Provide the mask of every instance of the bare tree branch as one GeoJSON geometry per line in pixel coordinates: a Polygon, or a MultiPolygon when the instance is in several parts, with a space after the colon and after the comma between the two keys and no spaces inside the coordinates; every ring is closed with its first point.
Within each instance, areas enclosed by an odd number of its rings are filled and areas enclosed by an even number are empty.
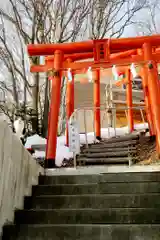
{"type": "Polygon", "coordinates": [[[90,35],[92,39],[104,38],[105,36],[110,37],[119,37],[123,34],[125,27],[130,25],[131,24],[131,20],[137,12],[146,7],[147,7],[147,0],[140,1],[136,0],[135,1],[127,0],[112,0],[114,1],[109,0],[105,1],[106,0],[93,0],[92,5],[92,11],[89,17],[90,21],[90,31],[89,35],[90,35]]]}
{"type": "Polygon", "coordinates": [[[147,8],[146,13],[144,12],[142,16],[145,16],[139,19],[134,21],[132,20],[133,25],[134,24],[137,36],[138,35],[147,35],[158,34],[160,33],[159,22],[159,16],[160,4],[160,0],[150,0],[150,3],[147,8]]]}
{"type": "MultiPolygon", "coordinates": [[[[27,76],[27,68],[29,68],[28,64],[25,60],[26,52],[25,48],[27,44],[65,42],[71,42],[90,38],[94,39],[108,37],[120,37],[123,33],[125,28],[133,22],[133,17],[137,12],[146,7],[148,0],[64,0],[8,0],[9,4],[8,9],[0,4],[0,15],[3,26],[0,36],[0,63],[4,68],[8,70],[9,81],[4,81],[0,82],[0,86],[7,92],[14,97],[14,105],[19,104],[20,95],[24,92],[24,105],[31,104],[31,109],[34,114],[32,118],[32,125],[33,131],[38,131],[39,127],[39,118],[40,120],[40,125],[46,124],[44,117],[46,118],[48,106],[49,87],[46,83],[46,77],[41,81],[41,74],[38,73],[31,76],[27,76]],[[44,82],[46,87],[43,86],[44,82]]],[[[39,58],[35,57],[30,57],[31,64],[39,64],[39,58]]],[[[65,108],[64,100],[66,95],[62,96],[63,100],[62,107],[65,108]]],[[[154,17],[154,12],[152,12],[152,17],[154,17]]],[[[65,118],[63,109],[63,118],[65,118]]],[[[154,23],[154,29],[156,26],[154,23]]]]}

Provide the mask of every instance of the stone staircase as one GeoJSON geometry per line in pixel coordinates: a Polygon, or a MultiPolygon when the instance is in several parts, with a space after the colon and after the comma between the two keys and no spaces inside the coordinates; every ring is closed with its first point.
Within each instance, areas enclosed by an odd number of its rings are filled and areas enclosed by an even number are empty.
{"type": "Polygon", "coordinates": [[[128,164],[130,165],[136,160],[137,156],[137,147],[140,141],[140,136],[138,132],[135,134],[129,134],[125,136],[114,137],[107,140],[104,140],[99,143],[95,144],[91,144],[88,148],[83,147],[81,150],[81,154],[77,157],[77,164],[80,165],[91,165],[112,164],[128,164]]]}
{"type": "Polygon", "coordinates": [[[4,226],[2,239],[9,240],[86,240],[90,239],[95,240],[152,240],[160,240],[160,172],[139,172],[135,173],[113,173],[89,175],[55,176],[39,176],[39,186],[33,186],[32,197],[25,197],[24,204],[24,210],[16,210],[14,224],[4,226]]]}

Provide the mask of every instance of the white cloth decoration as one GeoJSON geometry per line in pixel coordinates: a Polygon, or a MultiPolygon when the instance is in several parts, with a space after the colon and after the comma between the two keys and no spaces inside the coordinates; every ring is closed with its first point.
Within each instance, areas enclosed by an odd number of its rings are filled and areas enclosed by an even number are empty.
{"type": "Polygon", "coordinates": [[[130,69],[133,76],[134,79],[137,75],[136,69],[134,63],[132,63],[130,69]]]}
{"type": "Polygon", "coordinates": [[[89,67],[87,71],[88,79],[89,82],[92,82],[93,81],[93,77],[91,67],[89,67]]]}
{"type": "Polygon", "coordinates": [[[72,75],[70,67],[68,70],[68,81],[71,82],[72,80],[72,75]]]}
{"type": "Polygon", "coordinates": [[[113,64],[112,71],[114,78],[114,80],[117,81],[119,77],[116,66],[114,65],[113,64]]]}

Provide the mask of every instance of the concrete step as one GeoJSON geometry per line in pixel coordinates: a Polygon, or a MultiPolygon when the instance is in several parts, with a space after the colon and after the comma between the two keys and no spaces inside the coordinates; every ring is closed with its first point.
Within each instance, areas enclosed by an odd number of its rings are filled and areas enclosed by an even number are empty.
{"type": "Polygon", "coordinates": [[[15,223],[18,224],[76,224],[130,224],[160,224],[160,210],[152,208],[148,209],[142,208],[111,208],[109,209],[67,209],[45,210],[47,209],[41,210],[22,210],[16,211],[15,216],[15,223]]]}
{"type": "Polygon", "coordinates": [[[134,146],[138,144],[140,142],[137,140],[131,140],[133,141],[128,141],[113,143],[108,143],[106,142],[102,143],[102,142],[97,144],[93,144],[89,146],[89,149],[106,148],[122,147],[134,146]]]}
{"type": "Polygon", "coordinates": [[[90,239],[97,240],[152,240],[150,239],[159,240],[160,238],[160,172],[126,172],[124,173],[113,173],[89,175],[51,176],[40,176],[39,181],[41,185],[33,188],[33,196],[25,198],[24,210],[18,210],[15,214],[15,225],[11,225],[5,226],[3,234],[2,240],[53,240],[86,240],[90,239]]]}
{"type": "Polygon", "coordinates": [[[118,183],[120,184],[114,183],[103,183],[77,184],[70,184],[50,185],[45,185],[33,186],[32,195],[36,196],[45,195],[71,195],[92,194],[109,194],[107,193],[113,194],[118,193],[122,194],[137,193],[160,193],[160,183],[158,182],[133,182],[129,183],[118,183]]]}
{"type": "Polygon", "coordinates": [[[158,193],[154,193],[148,194],[100,194],[78,195],[46,195],[34,197],[25,197],[25,201],[24,206],[25,209],[54,209],[67,208],[71,209],[90,208],[96,209],[97,208],[101,209],[110,208],[150,208],[148,207],[160,208],[160,194],[158,193]]]}
{"type": "Polygon", "coordinates": [[[92,183],[113,182],[119,184],[117,183],[140,182],[160,182],[160,172],[158,171],[156,172],[134,172],[114,173],[107,173],[88,175],[69,175],[49,176],[40,176],[39,179],[39,184],[41,185],[70,184],[83,184],[88,183],[86,184],[92,183]]]}
{"type": "Polygon", "coordinates": [[[16,226],[14,225],[5,227],[4,230],[3,240],[61,240],[86,240],[90,239],[95,240],[152,240],[150,239],[156,240],[160,240],[160,224],[153,225],[153,224],[138,225],[134,224],[103,225],[98,224],[90,225],[81,225],[75,224],[73,225],[66,224],[62,225],[24,225],[16,226]]]}
{"type": "Polygon", "coordinates": [[[39,184],[42,185],[65,184],[69,184],[92,183],[96,183],[100,181],[100,175],[95,174],[93,175],[78,175],[62,176],[64,175],[56,176],[40,176],[39,179],[39,184]]]}
{"type": "Polygon", "coordinates": [[[123,151],[119,151],[107,152],[109,151],[104,152],[100,153],[102,152],[96,153],[83,153],[79,155],[79,158],[99,158],[114,157],[125,157],[129,155],[130,154],[136,154],[136,150],[129,151],[128,148],[125,152],[125,150],[123,151]]]}
{"type": "Polygon", "coordinates": [[[132,134],[128,134],[130,135],[123,136],[119,136],[111,138],[104,140],[105,143],[114,143],[126,141],[134,140],[138,140],[139,139],[139,135],[137,134],[138,135],[132,134]]]}
{"type": "Polygon", "coordinates": [[[87,164],[91,165],[96,164],[94,165],[107,164],[129,164],[129,159],[127,155],[127,157],[123,156],[119,156],[115,157],[109,156],[107,158],[106,154],[105,156],[99,156],[99,158],[97,153],[97,156],[91,157],[92,156],[88,157],[81,157],[81,156],[77,158],[77,163],[87,165],[87,164]]]}
{"type": "Polygon", "coordinates": [[[122,147],[124,148],[120,147],[108,148],[109,147],[103,148],[97,148],[93,149],[95,148],[90,148],[82,150],[82,153],[101,153],[112,152],[116,152],[131,151],[135,151],[138,149],[135,147],[130,146],[132,147],[122,147]]]}

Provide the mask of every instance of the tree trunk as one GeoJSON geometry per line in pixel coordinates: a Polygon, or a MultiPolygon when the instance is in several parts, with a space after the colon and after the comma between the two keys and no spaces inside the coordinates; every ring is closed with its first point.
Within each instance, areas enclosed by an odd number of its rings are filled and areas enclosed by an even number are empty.
{"type": "Polygon", "coordinates": [[[24,113],[24,129],[28,128],[27,127],[27,114],[26,110],[27,104],[27,90],[26,81],[25,79],[24,86],[24,97],[23,101],[24,113]]]}
{"type": "Polygon", "coordinates": [[[39,88],[39,73],[36,73],[34,78],[34,82],[32,88],[32,129],[33,133],[39,133],[39,129],[38,114],[38,104],[39,88]]]}
{"type": "Polygon", "coordinates": [[[45,92],[44,95],[45,93],[44,105],[44,109],[42,123],[42,136],[46,138],[47,137],[48,123],[49,106],[49,83],[48,76],[46,76],[45,88],[45,92]]]}
{"type": "Polygon", "coordinates": [[[64,134],[66,125],[66,80],[64,76],[62,80],[61,93],[61,98],[60,113],[59,117],[58,132],[59,135],[64,134]]]}

